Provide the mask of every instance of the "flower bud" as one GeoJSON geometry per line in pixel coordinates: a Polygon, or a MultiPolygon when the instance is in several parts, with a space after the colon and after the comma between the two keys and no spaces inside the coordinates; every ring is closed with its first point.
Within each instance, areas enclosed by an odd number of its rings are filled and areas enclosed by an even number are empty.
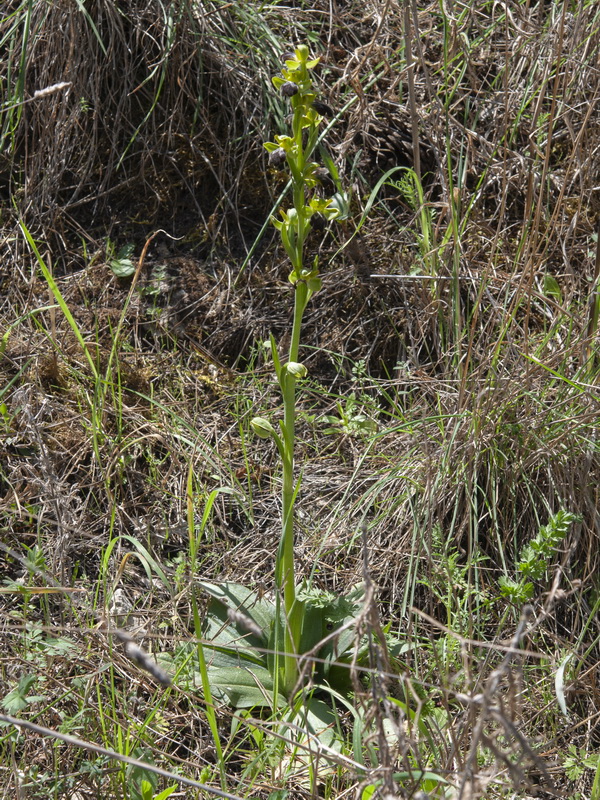
{"type": "Polygon", "coordinates": [[[308,373],[307,368],[303,364],[296,362],[288,362],[284,367],[287,373],[296,379],[300,379],[305,377],[308,373]]]}
{"type": "Polygon", "coordinates": [[[281,87],[281,91],[284,96],[290,98],[294,96],[294,95],[298,93],[298,88],[297,84],[292,81],[288,81],[283,83],[281,87]]]}
{"type": "Polygon", "coordinates": [[[260,417],[256,417],[251,420],[250,424],[253,432],[261,438],[269,438],[275,434],[275,430],[269,421],[260,417]]]}

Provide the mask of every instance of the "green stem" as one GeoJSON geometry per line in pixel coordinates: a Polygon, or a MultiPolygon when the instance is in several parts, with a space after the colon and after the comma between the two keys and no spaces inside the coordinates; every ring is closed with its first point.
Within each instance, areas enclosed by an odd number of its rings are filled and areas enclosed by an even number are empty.
{"type": "MultiPolygon", "coordinates": [[[[294,557],[294,461],[295,431],[295,379],[290,373],[282,374],[281,383],[284,406],[284,446],[282,504],[283,512],[282,582],[283,586],[285,615],[285,639],[284,684],[286,693],[292,692],[298,677],[297,659],[302,623],[302,606],[296,600],[294,557]]],[[[298,360],[299,347],[302,319],[308,298],[308,288],[305,282],[299,282],[295,288],[295,301],[294,318],[289,355],[289,361],[294,362],[298,360]]]]}
{"type": "Polygon", "coordinates": [[[295,300],[294,319],[289,354],[289,362],[297,362],[299,358],[299,347],[302,319],[308,300],[308,288],[306,282],[302,281],[295,285],[295,300]]]}
{"type": "Polygon", "coordinates": [[[293,449],[294,445],[295,401],[295,381],[289,374],[283,388],[284,410],[284,429],[285,453],[283,461],[283,484],[282,493],[283,527],[282,533],[283,537],[281,576],[283,588],[285,617],[284,622],[285,627],[284,646],[285,653],[284,662],[284,689],[287,694],[292,691],[297,679],[297,666],[296,655],[298,651],[299,639],[297,635],[295,608],[296,604],[294,554],[294,517],[293,513],[294,493],[293,477],[294,467],[293,449]]]}

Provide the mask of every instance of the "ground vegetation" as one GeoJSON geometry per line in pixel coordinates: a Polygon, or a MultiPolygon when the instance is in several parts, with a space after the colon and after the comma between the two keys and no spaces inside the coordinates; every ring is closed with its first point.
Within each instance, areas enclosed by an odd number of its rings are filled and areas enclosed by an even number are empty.
{"type": "Polygon", "coordinates": [[[293,0],[280,3],[102,0],[95,3],[9,0],[0,17],[0,796],[38,798],[148,798],[220,796],[282,798],[600,798],[599,569],[600,11],[592,1],[421,2],[293,0]],[[250,422],[282,413],[271,342],[288,352],[295,305],[288,253],[271,219],[290,206],[289,168],[263,146],[289,130],[290,98],[271,82],[301,43],[320,61],[313,69],[320,137],[315,153],[314,197],[338,199],[339,219],[314,221],[304,243],[304,265],[319,264],[321,287],[306,307],[301,345],[295,457],[302,483],[295,501],[294,560],[303,600],[320,610],[326,649],[303,652],[301,696],[286,688],[287,706],[236,707],[225,690],[212,695],[207,678],[223,652],[210,647],[225,629],[264,651],[260,612],[276,599],[282,472],[276,441],[257,436],[250,422]],[[301,724],[307,691],[327,705],[326,728],[301,724]],[[252,602],[237,589],[216,630],[215,585],[252,587],[252,602]],[[347,677],[332,701],[335,669],[347,677]]]}

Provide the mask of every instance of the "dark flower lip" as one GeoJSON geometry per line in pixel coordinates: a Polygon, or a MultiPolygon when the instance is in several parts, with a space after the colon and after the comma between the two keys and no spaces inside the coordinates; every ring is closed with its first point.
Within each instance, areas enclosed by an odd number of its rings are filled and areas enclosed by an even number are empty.
{"type": "Polygon", "coordinates": [[[318,213],[312,215],[311,220],[311,225],[314,230],[320,232],[324,230],[326,226],[326,220],[324,216],[318,213]]]}
{"type": "Polygon", "coordinates": [[[284,51],[281,56],[281,60],[285,62],[286,61],[296,60],[296,56],[294,52],[290,51],[284,51]]]}
{"type": "Polygon", "coordinates": [[[334,112],[332,108],[326,103],[318,99],[316,99],[312,102],[312,106],[316,112],[323,116],[333,116],[334,112]]]}
{"type": "Polygon", "coordinates": [[[315,179],[319,182],[327,194],[333,194],[335,190],[335,185],[333,180],[328,170],[324,167],[320,166],[314,171],[314,175],[315,179]]]}
{"type": "Polygon", "coordinates": [[[278,169],[282,167],[286,162],[286,153],[283,148],[279,148],[269,153],[269,165],[274,167],[278,169]]]}
{"type": "Polygon", "coordinates": [[[283,83],[281,87],[281,91],[283,95],[287,97],[291,97],[298,93],[299,90],[297,84],[291,81],[286,81],[288,82],[283,83]]]}

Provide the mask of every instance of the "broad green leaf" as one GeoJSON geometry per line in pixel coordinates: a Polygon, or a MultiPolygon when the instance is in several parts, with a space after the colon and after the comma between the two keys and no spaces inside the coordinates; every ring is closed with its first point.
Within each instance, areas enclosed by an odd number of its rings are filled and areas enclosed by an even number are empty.
{"type": "Polygon", "coordinates": [[[352,751],[354,759],[358,764],[363,765],[365,764],[364,755],[364,741],[363,737],[364,729],[363,719],[360,715],[356,715],[352,729],[352,751]]]}
{"type": "Polygon", "coordinates": [[[544,274],[543,289],[545,296],[554,298],[559,304],[562,300],[562,293],[559,285],[555,277],[549,273],[544,274]]]}
{"type": "MultiPolygon", "coordinates": [[[[273,703],[273,679],[267,668],[258,665],[247,667],[237,666],[209,668],[211,688],[216,697],[227,701],[236,708],[250,708],[260,706],[272,707],[273,703]]],[[[279,695],[277,705],[281,707],[285,706],[287,701],[283,696],[279,695]]]]}
{"type": "MultiPolygon", "coordinates": [[[[146,800],[149,796],[151,799],[156,788],[158,783],[158,777],[156,773],[151,770],[138,765],[128,765],[126,770],[127,780],[132,789],[132,796],[146,800]]],[[[139,761],[147,763],[151,767],[153,763],[150,751],[146,748],[136,747],[130,754],[139,761]]]]}
{"type": "Polygon", "coordinates": [[[134,244],[127,244],[120,248],[115,257],[109,261],[109,266],[116,277],[123,278],[131,277],[135,272],[136,267],[131,258],[134,248],[134,244]]]}
{"type": "MultiPolygon", "coordinates": [[[[314,607],[309,601],[305,605],[303,617],[303,622],[299,649],[301,653],[307,653],[314,649],[318,644],[327,634],[325,623],[324,608],[314,607]]],[[[316,651],[313,655],[320,655],[316,651]]]]}
{"type": "Polygon", "coordinates": [[[126,258],[124,259],[114,259],[109,262],[109,265],[114,275],[119,278],[127,278],[132,276],[135,272],[136,267],[135,266],[131,259],[126,258]]]}
{"type": "Polygon", "coordinates": [[[146,779],[142,779],[140,786],[140,792],[142,800],[153,800],[155,787],[146,779]]]}
{"type": "Polygon", "coordinates": [[[259,599],[256,592],[240,584],[229,582],[218,584],[206,582],[200,582],[200,587],[210,594],[214,601],[209,606],[209,611],[207,621],[210,627],[214,629],[214,619],[218,620],[221,634],[216,637],[215,643],[222,644],[233,640],[239,641],[241,635],[246,645],[261,647],[266,646],[275,617],[275,607],[272,601],[264,599],[259,599]],[[228,614],[228,608],[248,618],[262,631],[260,636],[245,629],[241,623],[232,622],[228,614]],[[209,621],[213,618],[213,624],[209,621]]]}
{"type": "Polygon", "coordinates": [[[158,794],[154,796],[153,800],[166,800],[178,787],[178,783],[167,788],[158,794]]]}
{"type": "Polygon", "coordinates": [[[337,727],[338,718],[332,706],[313,696],[307,699],[302,699],[302,705],[296,709],[287,721],[293,726],[288,734],[295,741],[302,742],[308,734],[314,736],[322,746],[338,750],[341,745],[337,738],[337,727]],[[298,732],[298,728],[305,731],[304,735],[298,732]]]}

